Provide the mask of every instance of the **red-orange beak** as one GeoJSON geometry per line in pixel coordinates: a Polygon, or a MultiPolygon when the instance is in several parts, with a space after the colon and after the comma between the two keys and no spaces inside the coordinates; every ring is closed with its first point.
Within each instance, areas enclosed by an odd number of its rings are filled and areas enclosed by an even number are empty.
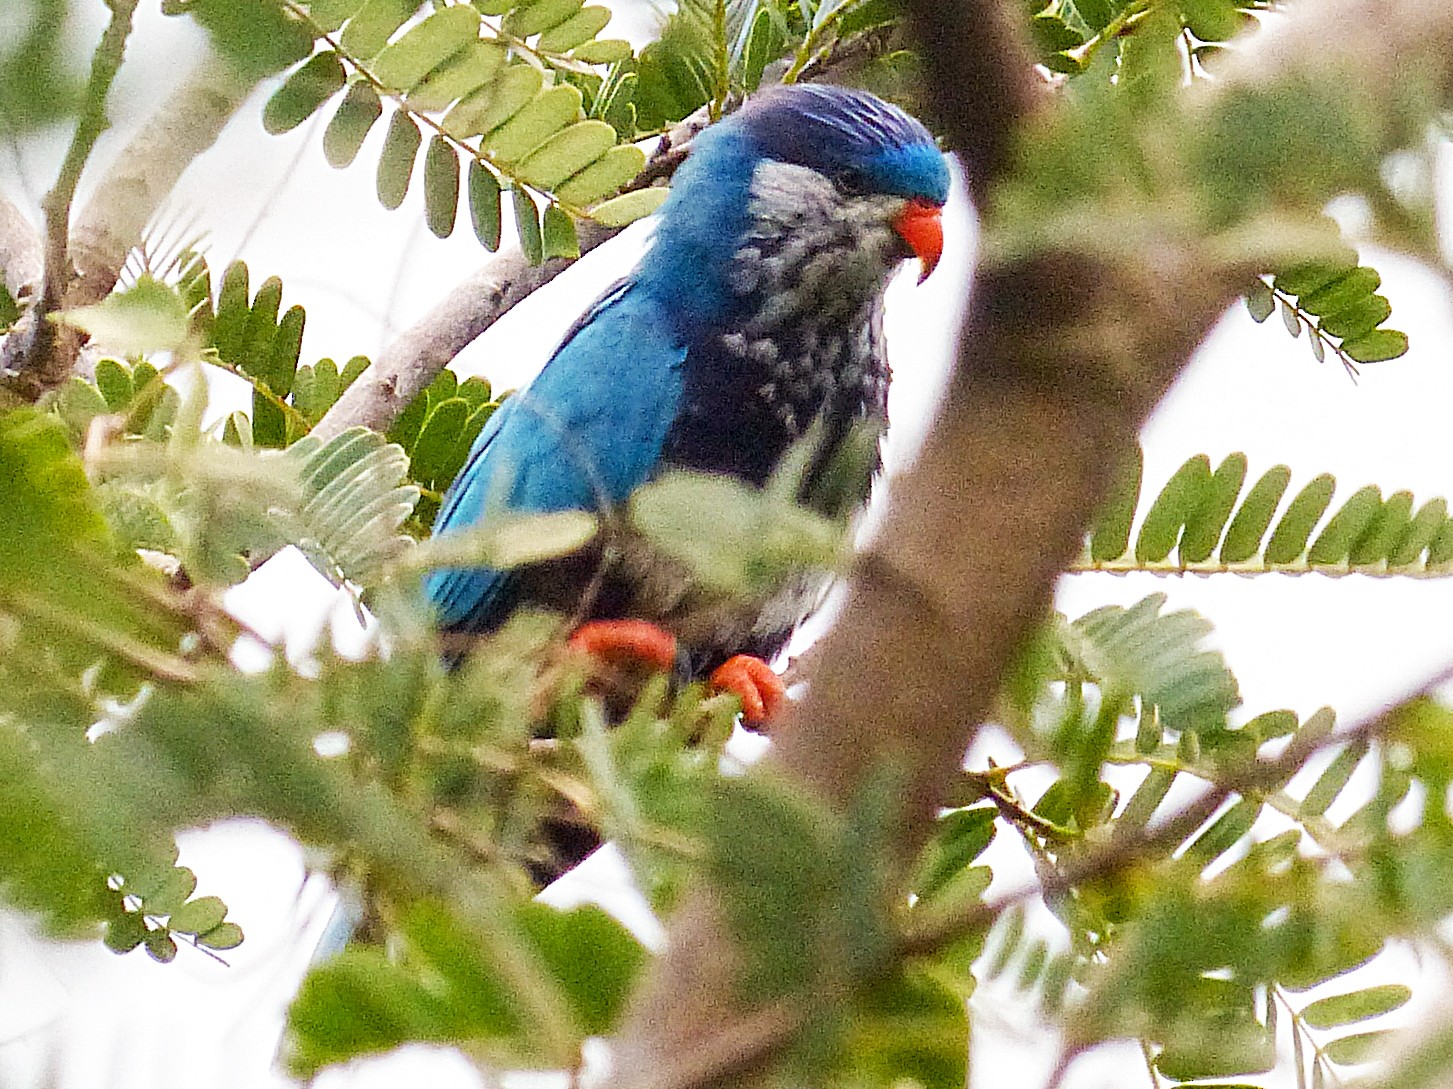
{"type": "Polygon", "coordinates": [[[940,261],[944,242],[941,207],[925,200],[912,199],[894,221],[893,226],[920,259],[921,267],[920,284],[930,276],[940,261]]]}

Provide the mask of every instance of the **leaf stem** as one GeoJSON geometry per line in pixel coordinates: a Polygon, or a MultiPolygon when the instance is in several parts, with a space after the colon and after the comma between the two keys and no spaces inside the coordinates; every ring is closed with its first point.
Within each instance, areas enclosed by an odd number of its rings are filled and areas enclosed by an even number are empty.
{"type": "Polygon", "coordinates": [[[1066,51],[1066,55],[1072,58],[1082,67],[1086,66],[1100,48],[1117,37],[1152,7],[1152,0],[1137,0],[1127,6],[1097,33],[1077,47],[1066,51]]]}
{"type": "Polygon", "coordinates": [[[852,0],[845,0],[817,25],[810,28],[796,51],[793,61],[782,77],[781,82],[787,84],[796,83],[808,65],[820,61],[819,54],[825,51],[827,47],[824,43],[829,33],[833,32],[846,14],[857,6],[852,0]]]}
{"type": "Polygon", "coordinates": [[[41,202],[46,224],[46,254],[41,306],[47,311],[57,308],[71,279],[68,257],[70,211],[80,177],[97,140],[108,124],[105,114],[105,101],[123,58],[138,0],[107,0],[113,15],[97,46],[78,122],[55,183],[41,202]]]}

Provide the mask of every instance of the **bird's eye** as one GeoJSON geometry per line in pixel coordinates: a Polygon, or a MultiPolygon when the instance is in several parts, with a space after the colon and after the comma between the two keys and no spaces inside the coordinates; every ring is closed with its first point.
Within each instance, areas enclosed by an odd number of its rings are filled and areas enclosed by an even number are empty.
{"type": "Polygon", "coordinates": [[[837,186],[845,195],[854,196],[860,196],[865,195],[870,191],[871,185],[866,173],[860,170],[849,168],[838,173],[835,180],[837,186]]]}

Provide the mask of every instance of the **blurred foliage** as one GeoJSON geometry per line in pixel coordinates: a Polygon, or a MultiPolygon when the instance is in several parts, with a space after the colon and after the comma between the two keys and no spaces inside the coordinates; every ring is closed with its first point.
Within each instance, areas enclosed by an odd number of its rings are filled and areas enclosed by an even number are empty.
{"type": "MultiPolygon", "coordinates": [[[[797,1020],[784,1078],[827,1087],[964,1086],[976,991],[1033,1006],[1065,1039],[1064,1061],[1115,1039],[1139,1042],[1152,1083],[1335,1084],[1401,1046],[1399,1012],[1416,997],[1407,985],[1354,976],[1395,939],[1446,960],[1436,928],[1453,912],[1452,710],[1427,698],[1340,728],[1333,710],[1248,712],[1204,616],[1166,609],[1162,595],[1049,621],[1007,682],[995,719],[1012,743],[1013,763],[966,769],[925,848],[906,863],[894,855],[895,768],[882,767],[848,813],[831,812],[771,775],[741,776],[723,755],[736,699],[652,677],[622,695],[562,646],[560,618],[527,614],[472,645],[442,644],[417,599],[420,570],[459,555],[416,543],[501,397],[485,380],[444,372],[380,435],[355,429],[324,443],[308,434],[369,361],[301,360],[306,311],[239,262],[215,274],[196,245],[150,256],[103,302],[61,314],[108,353],[38,406],[0,416],[0,892],[56,933],[159,959],[237,946],[245,927],[176,860],[175,834],[223,817],[256,816],[292,833],[365,910],[348,948],[313,968],[291,1010],[285,1058],[298,1075],[415,1040],[456,1046],[484,1068],[577,1067],[583,1040],[612,1032],[650,957],[622,926],[594,908],[562,912],[534,902],[535,880],[559,862],[558,830],[582,826],[619,844],[653,908],[668,914],[695,876],[712,878],[742,950],[741,997],[779,1003],[797,1020]],[[297,664],[228,617],[219,595],[288,544],[368,607],[372,635],[357,659],[321,647],[297,664]],[[984,852],[1006,839],[1028,851],[1051,919],[996,884],[984,852]],[[250,386],[250,407],[206,426],[203,374],[221,370],[250,386]],[[250,674],[232,661],[246,647],[268,659],[250,674]]],[[[840,78],[913,104],[919,87],[897,0],[682,0],[644,49],[606,37],[609,10],[566,0],[415,3],[411,0],[167,0],[206,29],[229,64],[275,81],[262,118],[281,133],[330,108],[320,141],[330,164],[348,166],[377,126],[377,193],[392,208],[418,183],[429,229],[448,235],[464,198],[482,244],[500,246],[505,195],[531,258],[574,256],[579,219],[617,226],[654,210],[662,190],[631,191],[651,135],[703,108],[715,118],[772,81],[840,78]]],[[[1215,72],[1219,53],[1276,5],[1228,0],[1029,0],[1020,8],[1061,110],[1027,138],[1020,167],[984,208],[989,259],[1075,245],[1114,256],[1172,220],[1238,268],[1260,269],[1246,303],[1352,369],[1403,353],[1379,279],[1322,213],[1328,190],[1365,195],[1382,241],[1427,255],[1431,208],[1388,162],[1424,163],[1423,132],[1441,104],[1414,79],[1395,104],[1313,84],[1225,96],[1188,124],[1167,103],[1215,72]]],[[[1290,495],[1291,469],[1277,465],[1247,488],[1247,458],[1194,456],[1143,502],[1140,460],[1124,467],[1078,566],[1113,571],[1443,575],[1453,557],[1448,504],[1366,486],[1332,508],[1336,482],[1324,473],[1290,495]]],[[[751,594],[793,569],[838,567],[848,495],[803,495],[804,475],[786,471],[763,490],[686,474],[654,481],[627,508],[630,527],[717,592],[751,594]]],[[[80,79],[60,45],[67,4],[32,0],[0,54],[0,119],[15,133],[70,115],[80,79]]],[[[448,543],[474,561],[516,565],[573,551],[600,532],[595,517],[521,519],[448,543]]],[[[1437,1038],[1386,1075],[1386,1085],[1442,1084],[1448,1065],[1437,1038]]],[[[0,294],[0,330],[23,311],[0,294]]]]}
{"type": "Polygon", "coordinates": [[[67,118],[80,102],[82,84],[81,73],[73,55],[67,52],[65,31],[72,7],[70,0],[22,0],[16,10],[6,13],[8,35],[0,45],[0,131],[14,138],[34,129],[67,118]]]}

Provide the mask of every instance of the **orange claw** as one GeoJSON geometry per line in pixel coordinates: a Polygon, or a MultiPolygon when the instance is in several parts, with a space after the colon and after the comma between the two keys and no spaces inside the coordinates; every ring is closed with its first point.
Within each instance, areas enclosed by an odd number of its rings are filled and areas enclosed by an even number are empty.
{"type": "Polygon", "coordinates": [[[713,687],[737,695],[742,704],[744,721],[750,725],[761,725],[775,716],[786,696],[786,687],[782,680],[762,659],[748,655],[736,655],[715,670],[710,679],[713,687]]]}
{"type": "Polygon", "coordinates": [[[602,660],[616,662],[626,659],[643,662],[665,671],[671,671],[676,665],[677,648],[675,637],[654,624],[640,620],[602,620],[587,622],[576,629],[569,639],[569,645],[602,660]]]}

